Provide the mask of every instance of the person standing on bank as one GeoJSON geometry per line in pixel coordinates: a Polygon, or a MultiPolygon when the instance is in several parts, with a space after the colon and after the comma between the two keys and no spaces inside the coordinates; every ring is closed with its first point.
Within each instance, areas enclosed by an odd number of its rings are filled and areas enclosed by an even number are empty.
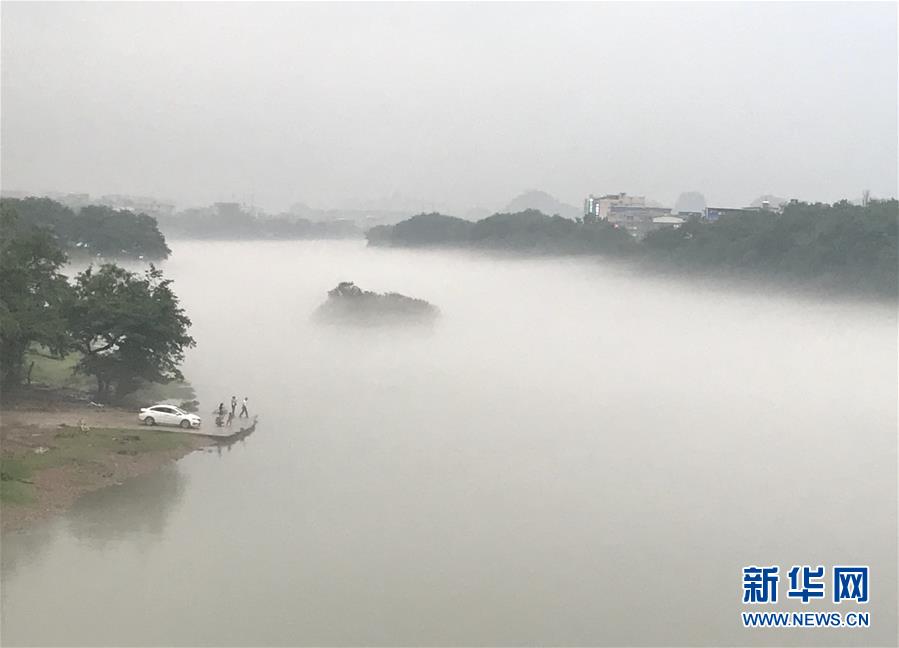
{"type": "Polygon", "coordinates": [[[245,416],[249,418],[248,410],[247,408],[248,400],[248,396],[243,399],[241,410],[238,418],[245,416]]]}
{"type": "Polygon", "coordinates": [[[231,413],[232,419],[235,414],[236,410],[237,402],[236,396],[232,395],[231,402],[231,413]]]}

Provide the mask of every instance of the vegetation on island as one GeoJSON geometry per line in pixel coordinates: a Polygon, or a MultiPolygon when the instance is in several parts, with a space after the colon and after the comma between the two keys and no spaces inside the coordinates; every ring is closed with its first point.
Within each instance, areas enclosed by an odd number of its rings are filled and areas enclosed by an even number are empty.
{"type": "Polygon", "coordinates": [[[315,318],[320,321],[334,323],[386,323],[406,321],[430,321],[440,313],[437,308],[423,299],[414,298],[392,292],[384,294],[363,290],[351,282],[341,282],[338,286],[328,292],[328,299],[315,311],[315,318]]]}
{"type": "Polygon", "coordinates": [[[171,281],[163,278],[161,271],[153,267],[142,273],[132,272],[110,263],[79,272],[71,282],[60,270],[67,260],[57,241],[46,228],[21,222],[16,204],[4,201],[0,209],[0,380],[5,389],[19,385],[26,379],[25,358],[38,345],[51,357],[62,358],[73,352],[80,354],[73,371],[95,378],[97,385],[97,398],[102,401],[122,398],[145,383],[163,383],[184,378],[178,367],[186,349],[196,343],[187,333],[190,323],[171,288],[171,281]]]}
{"type": "Polygon", "coordinates": [[[0,202],[4,210],[14,211],[18,217],[13,227],[26,235],[32,230],[37,229],[45,231],[61,249],[71,255],[86,255],[113,258],[142,258],[154,260],[167,258],[170,251],[155,219],[145,214],[98,205],[84,206],[77,211],[48,198],[29,197],[25,198],[2,198],[0,202]]]}
{"type": "Polygon", "coordinates": [[[873,200],[862,206],[843,201],[833,204],[792,202],[784,206],[782,213],[760,210],[725,216],[714,222],[694,219],[677,228],[663,228],[649,233],[642,241],[631,237],[625,230],[605,221],[587,222],[546,215],[534,210],[494,215],[475,222],[435,213],[418,215],[396,225],[371,228],[366,235],[371,246],[442,247],[497,250],[543,254],[593,254],[683,270],[735,272],[829,288],[896,297],[899,290],[899,261],[897,257],[897,225],[899,218],[899,202],[892,200],[873,200]]]}
{"type": "Polygon", "coordinates": [[[587,224],[557,216],[548,216],[536,210],[527,210],[517,213],[499,213],[475,222],[435,213],[417,215],[394,226],[379,226],[367,231],[369,245],[407,247],[458,247],[554,254],[627,254],[634,249],[634,241],[625,231],[603,222],[587,224]]]}

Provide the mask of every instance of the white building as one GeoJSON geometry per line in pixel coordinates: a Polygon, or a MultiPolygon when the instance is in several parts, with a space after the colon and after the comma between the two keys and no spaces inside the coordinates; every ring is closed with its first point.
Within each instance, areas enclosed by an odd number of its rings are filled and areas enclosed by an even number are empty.
{"type": "Polygon", "coordinates": [[[637,239],[642,239],[645,234],[656,228],[653,223],[655,218],[670,217],[670,208],[648,207],[644,205],[631,205],[610,205],[608,213],[607,222],[625,230],[637,239]]]}
{"type": "Polygon", "coordinates": [[[659,228],[668,227],[677,229],[687,221],[684,218],[670,215],[653,218],[652,221],[653,225],[659,228]]]}
{"type": "Polygon", "coordinates": [[[612,208],[615,207],[645,207],[645,197],[641,196],[632,196],[622,192],[618,194],[609,194],[597,197],[591,194],[585,201],[584,212],[585,216],[592,216],[598,219],[603,220],[608,219],[612,208]]]}

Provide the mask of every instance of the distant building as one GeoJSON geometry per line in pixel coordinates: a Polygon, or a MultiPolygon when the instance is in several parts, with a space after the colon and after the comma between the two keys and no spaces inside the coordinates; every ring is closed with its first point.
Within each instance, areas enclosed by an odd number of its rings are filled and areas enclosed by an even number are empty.
{"type": "Polygon", "coordinates": [[[756,213],[759,209],[745,208],[725,208],[707,207],[706,212],[705,219],[710,222],[714,222],[725,216],[742,216],[747,214],[756,213]]]}
{"type": "MultiPolygon", "coordinates": [[[[606,220],[617,227],[622,228],[636,238],[641,239],[650,231],[657,228],[653,221],[660,218],[671,217],[670,208],[648,207],[640,205],[625,205],[619,204],[610,206],[606,220]]],[[[678,219],[681,225],[682,220],[678,219]]]]}
{"type": "Polygon", "coordinates": [[[163,202],[151,197],[124,195],[116,195],[104,195],[99,197],[95,202],[97,204],[107,206],[114,209],[130,211],[134,213],[142,213],[154,216],[166,216],[171,215],[174,211],[174,204],[163,202]]]}
{"type": "Polygon", "coordinates": [[[780,214],[783,210],[783,204],[772,205],[769,201],[764,200],[757,206],[751,206],[740,208],[723,208],[707,207],[705,215],[705,219],[711,222],[715,222],[723,216],[741,216],[763,212],[767,212],[775,214],[780,214]]]}
{"type": "Polygon", "coordinates": [[[694,219],[700,219],[704,218],[704,213],[697,211],[681,211],[677,212],[677,216],[681,218],[686,221],[694,219]]]}
{"type": "Polygon", "coordinates": [[[609,194],[597,197],[591,194],[585,201],[584,208],[584,212],[585,218],[589,217],[601,220],[609,219],[609,213],[613,207],[641,207],[645,206],[645,197],[639,196],[631,196],[624,193],[617,194],[609,194]]]}
{"type": "Polygon", "coordinates": [[[668,228],[677,229],[687,221],[682,217],[669,215],[667,216],[662,216],[652,219],[652,223],[655,229],[668,228]]]}

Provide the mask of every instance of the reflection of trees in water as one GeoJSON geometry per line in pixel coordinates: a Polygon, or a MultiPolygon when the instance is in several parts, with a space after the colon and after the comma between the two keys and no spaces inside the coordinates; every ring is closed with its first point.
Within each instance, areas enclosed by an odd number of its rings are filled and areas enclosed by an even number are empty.
{"type": "Polygon", "coordinates": [[[69,530],[76,538],[101,544],[135,534],[144,538],[161,535],[165,529],[168,517],[173,507],[182,497],[185,486],[185,477],[175,466],[166,466],[159,470],[128,480],[121,485],[105,488],[86,495],[79,499],[67,516],[69,530]]]}
{"type": "Polygon", "coordinates": [[[8,532],[0,540],[2,547],[0,554],[0,572],[3,578],[10,578],[20,566],[26,567],[32,562],[36,561],[41,553],[51,545],[59,530],[59,519],[50,521],[40,522],[25,530],[8,532]]]}
{"type": "Polygon", "coordinates": [[[108,487],[83,495],[65,516],[36,524],[25,530],[4,534],[2,541],[2,574],[4,578],[11,577],[19,567],[26,568],[29,564],[38,560],[43,552],[49,549],[68,532],[75,538],[101,546],[112,540],[136,536],[142,540],[155,540],[163,533],[169,514],[184,492],[186,479],[175,466],[166,466],[159,470],[128,480],[120,486],[108,487]]]}
{"type": "MultiPolygon", "coordinates": [[[[83,495],[65,515],[41,522],[21,531],[13,531],[3,535],[0,556],[0,571],[3,577],[10,577],[20,568],[38,560],[43,553],[68,532],[75,538],[102,547],[110,541],[128,538],[154,542],[164,533],[170,513],[181,499],[186,487],[186,476],[174,465],[167,465],[148,474],[133,478],[118,486],[111,486],[83,495]]],[[[243,445],[255,429],[254,423],[231,436],[217,441],[207,452],[228,453],[235,444],[243,445]]]]}

